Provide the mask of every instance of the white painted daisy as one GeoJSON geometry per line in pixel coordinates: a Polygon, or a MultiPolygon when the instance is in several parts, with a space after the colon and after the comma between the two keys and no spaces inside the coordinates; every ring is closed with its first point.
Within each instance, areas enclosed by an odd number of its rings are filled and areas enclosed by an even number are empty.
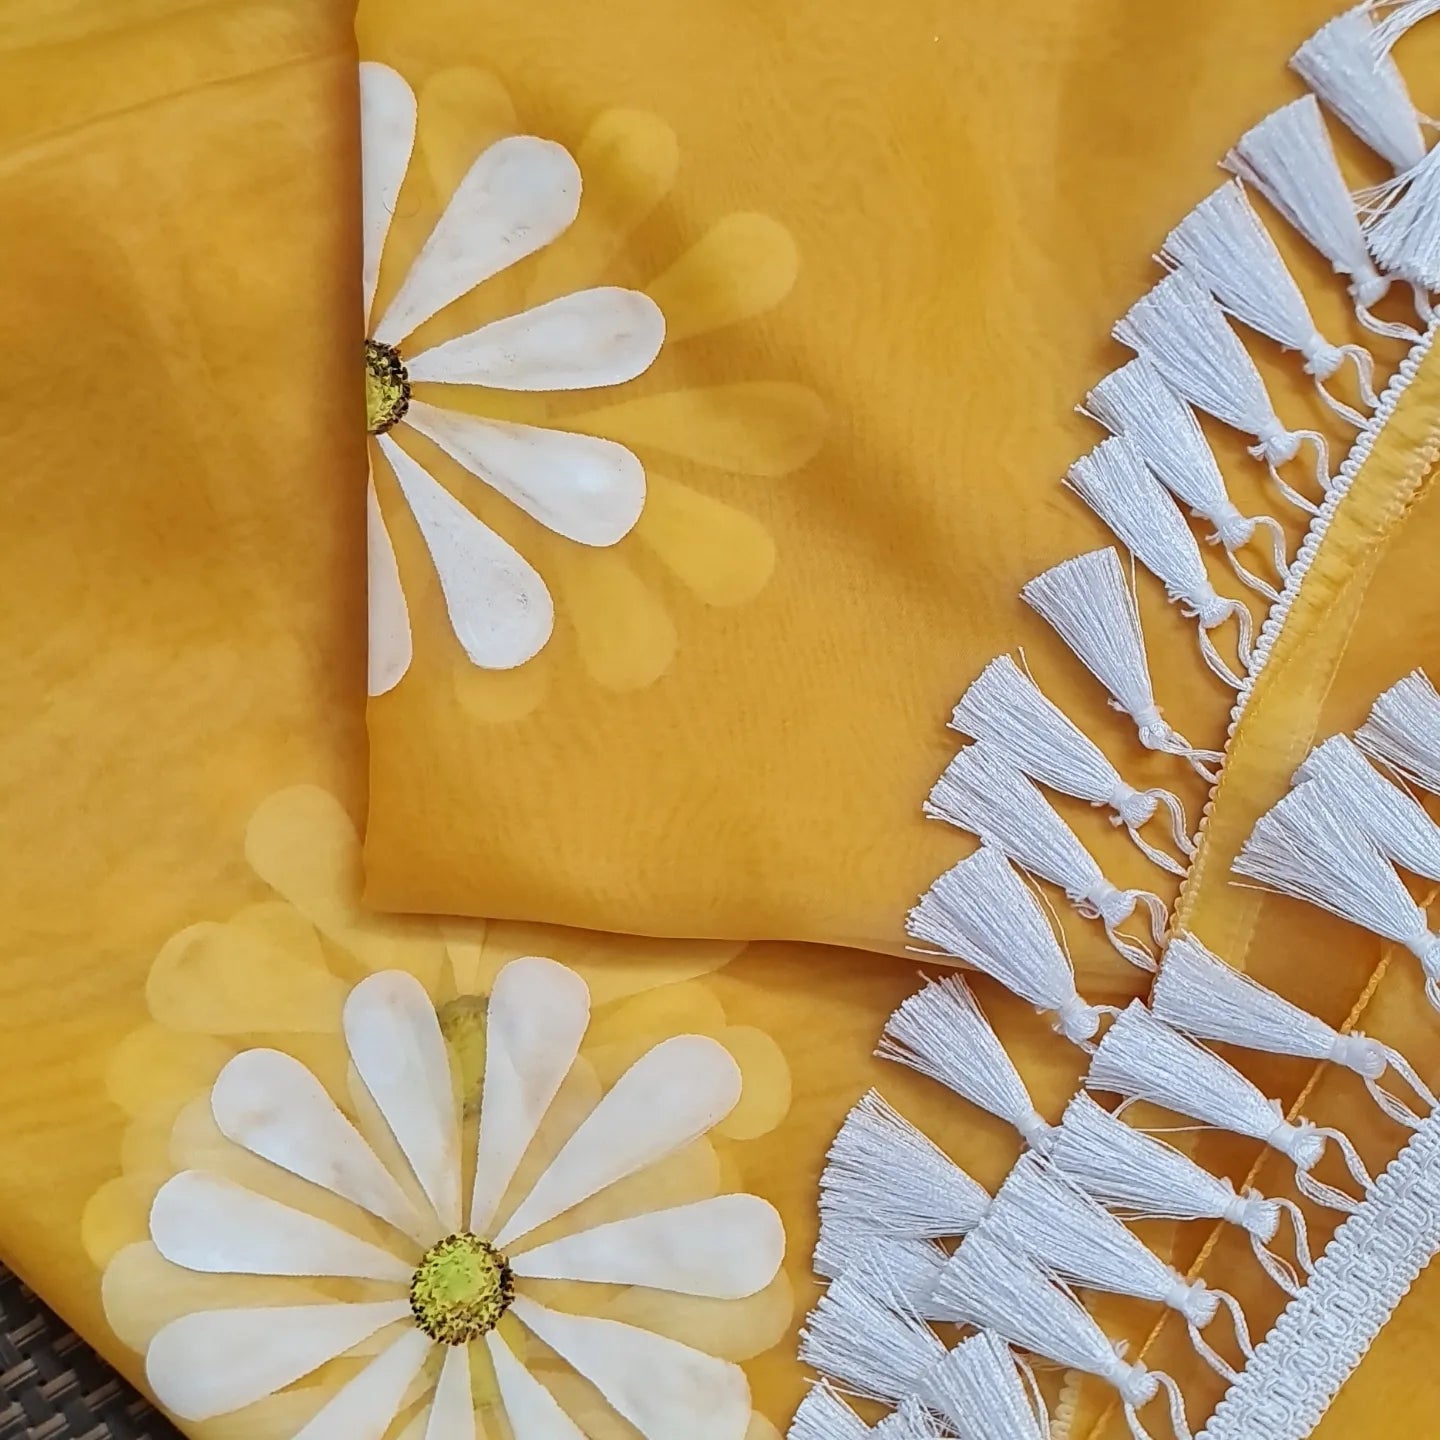
{"type": "MultiPolygon", "coordinates": [[[[470,472],[560,537],[591,547],[613,546],[635,526],[645,503],[646,477],[639,459],[624,445],[597,436],[488,419],[427,403],[412,395],[411,382],[437,382],[519,391],[574,391],[622,384],[647,370],[665,339],[665,320],[654,300],[634,290],[606,285],[567,294],[410,356],[403,345],[425,321],[485,281],[556,240],[576,218],[581,194],[580,168],[563,146],[531,136],[508,136],[487,148],[466,172],[395,295],[378,316],[372,316],[384,244],[411,159],[417,124],[417,100],[407,81],[387,66],[366,61],[361,67],[366,424],[397,481],[435,565],[451,625],[468,658],[483,669],[512,669],[534,656],[550,638],[555,611],[546,584],[526,559],[438,483],[395,439],[394,428],[405,425],[429,439],[470,472]]],[[[394,551],[371,478],[368,506],[371,694],[385,693],[403,677],[413,656],[410,621],[394,551]]]]}
{"type": "Polygon", "coordinates": [[[773,1206],[751,1194],[722,1195],[544,1238],[549,1222],[703,1136],[735,1106],[742,1084],[735,1062],[718,1042],[689,1034],[662,1041],[633,1064],[562,1143],[531,1185],[513,1183],[578,1055],[589,1021],[590,997],[583,979],[554,961],[527,956],[501,970],[489,997],[473,1183],[464,1195],[460,1095],[435,1008],[417,979],[401,971],[381,971],[354,987],[342,1021],[349,1059],[384,1131],[381,1144],[368,1142],[309,1069],[292,1057],[269,1048],[245,1051],[225,1065],[209,1095],[214,1121],[230,1142],[355,1207],[349,1229],[206,1171],[184,1170],[159,1189],[149,1218],[152,1243],[171,1264],[214,1275],[328,1278],[357,1285],[361,1299],[201,1310],[172,1321],[154,1334],[145,1360],[156,1397],[182,1419],[198,1423],[271,1397],[339,1356],[371,1356],[295,1434],[295,1440],[378,1440],[411,1408],[406,1433],[428,1440],[477,1440],[476,1395],[496,1396],[514,1440],[583,1440],[583,1432],[523,1362],[525,1330],[577,1372],[646,1440],[742,1440],[752,1419],[748,1383],[738,1367],[651,1331],[542,1304],[532,1291],[548,1282],[642,1287],[729,1301],[755,1294],[774,1280],[784,1254],[783,1228],[773,1206]]]}

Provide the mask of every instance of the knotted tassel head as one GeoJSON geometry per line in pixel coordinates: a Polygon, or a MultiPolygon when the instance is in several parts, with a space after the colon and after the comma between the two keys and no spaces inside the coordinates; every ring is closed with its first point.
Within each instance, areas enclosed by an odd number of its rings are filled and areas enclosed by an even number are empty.
{"type": "Polygon", "coordinates": [[[1355,732],[1355,740],[1362,750],[1412,783],[1433,794],[1440,794],[1440,696],[1424,671],[1416,670],[1377,697],[1366,722],[1355,732]]]}
{"type": "Polygon", "coordinates": [[[1233,618],[1237,622],[1239,658],[1243,666],[1250,664],[1253,629],[1250,611],[1242,603],[1222,598],[1214,589],[1193,535],[1182,514],[1126,436],[1112,436],[1074,463],[1066,481],[1112,530],[1138,560],[1164,585],[1168,597],[1187,617],[1198,618],[1201,653],[1208,667],[1224,682],[1239,690],[1244,681],[1222,658],[1208,632],[1233,618]]]}
{"type": "Polygon", "coordinates": [[[1233,1044],[1267,1053],[1289,1055],[1337,1064],[1359,1075],[1382,1110],[1401,1123],[1413,1127],[1420,1123],[1418,1117],[1377,1082],[1392,1066],[1411,1085],[1428,1111],[1436,1101],[1406,1061],[1389,1047],[1358,1032],[1343,1034],[1316,1016],[1284,999],[1217,957],[1192,936],[1183,934],[1172,937],[1149,1001],[1153,1014],[1170,1025],[1196,1039],[1233,1044]]]}
{"type": "Polygon", "coordinates": [[[1371,840],[1387,858],[1416,875],[1440,882],[1440,830],[1412,795],[1386,780],[1369,762],[1359,747],[1347,735],[1334,735],[1311,753],[1296,772],[1295,782],[1317,784],[1342,824],[1356,828],[1371,840]]]}
{"type": "Polygon", "coordinates": [[[1309,440],[1316,453],[1316,478],[1322,492],[1329,487],[1328,450],[1324,437],[1313,431],[1291,432],[1279,420],[1255,364],[1227,321],[1224,311],[1199,281],[1182,269],[1169,274],[1138,300],[1114,328],[1114,337],[1149,359],[1174,389],[1198,408],[1256,440],[1254,454],[1265,461],[1282,493],[1296,506],[1313,514],[1318,507],[1284,482],[1277,469],[1297,457],[1303,442],[1309,440]]]}
{"type": "Polygon", "coordinates": [[[872,1089],[853,1108],[834,1140],[820,1182],[820,1209],[822,1217],[858,1231],[911,1240],[966,1234],[986,1214],[990,1194],[872,1089]]]}
{"type": "Polygon", "coordinates": [[[1104,877],[1097,863],[1037,788],[1005,759],[982,743],[968,746],[953,759],[925,802],[925,813],[967,830],[1012,859],[1020,867],[1062,889],[1082,916],[1101,919],[1112,944],[1123,957],[1142,968],[1153,969],[1153,957],[1145,947],[1121,935],[1119,929],[1142,903],[1148,911],[1155,940],[1160,941],[1167,916],[1163,902],[1151,892],[1119,889],[1104,877]]]}
{"type": "Polygon", "coordinates": [[[1261,193],[1338,273],[1349,277],[1349,289],[1361,322],[1372,332],[1413,343],[1421,337],[1412,327],[1378,320],[1370,311],[1389,291],[1391,280],[1374,267],[1353,198],[1340,166],[1314,94],[1308,94],[1270,114],[1245,134],[1222,164],[1261,193]]]}
{"type": "Polygon", "coordinates": [[[939,878],[907,918],[909,934],[980,970],[1041,1011],[1053,1012],[1055,1029],[1072,1042],[1083,1045],[1095,1036],[1103,1012],[1085,1003],[1077,993],[1071,963],[1033,892],[999,850],[986,845],[939,878]]]}
{"type": "Polygon", "coordinates": [[[1334,346],[1318,331],[1307,303],[1268,232],[1237,181],[1231,179],[1206,198],[1168,235],[1162,257],[1176,267],[1183,266],[1211,291],[1224,309],[1246,326],[1303,356],[1306,372],[1315,378],[1322,397],[1343,418],[1359,427],[1365,418],[1330,395],[1323,385],[1348,359],[1354,364],[1365,403],[1372,409],[1377,402],[1373,388],[1373,360],[1360,346],[1334,346]]]}
{"type": "Polygon", "coordinates": [[[936,1289],[937,1304],[944,1307],[954,1321],[993,1331],[1018,1348],[1106,1381],[1120,1394],[1134,1436],[1145,1437],[1135,1413],[1165,1388],[1171,1400],[1172,1423],[1177,1440],[1191,1440],[1179,1393],[1169,1376],[1147,1370],[1141,1362],[1127,1362],[1090,1315],[1068,1291],[1056,1285],[1029,1258],[1015,1254],[989,1236],[982,1226],[965,1239],[945,1268],[936,1289]]]}
{"type": "Polygon", "coordinates": [[[1210,767],[1222,758],[1217,752],[1197,750],[1165,720],[1155,702],[1138,610],[1118,554],[1108,547],[1071,558],[1036,576],[1022,588],[1022,598],[1045,620],[1110,695],[1113,705],[1134,720],[1141,743],[1149,749],[1184,757],[1207,781],[1216,778],[1210,767]]]}
{"type": "Polygon", "coordinates": [[[1084,412],[1115,434],[1125,436],[1155,475],[1195,516],[1215,527],[1209,542],[1222,544],[1239,579],[1274,601],[1279,593],[1239,562],[1235,554],[1252,540],[1258,527],[1265,529],[1277,575],[1283,581],[1287,573],[1285,532],[1273,516],[1246,517],[1232,502],[1210,446],[1190,405],[1167,385],[1156,368],[1143,356],[1138,356],[1100,381],[1087,397],[1084,412]]]}
{"type": "Polygon", "coordinates": [[[1183,876],[1183,867],[1143,839],[1139,832],[1162,804],[1169,814],[1176,842],[1185,853],[1193,853],[1183,808],[1177,797],[1158,789],[1139,791],[1127,784],[1098,746],[1043,694],[1030,675],[1007,654],[994,659],[969,687],[953,711],[952,727],[1006,758],[1014,768],[1041,785],[1095,805],[1110,807],[1116,824],[1123,824],[1139,848],[1164,869],[1183,876]]]}
{"type": "Polygon", "coordinates": [[[1431,935],[1425,913],[1407,892],[1393,866],[1364,832],[1346,820],[1322,785],[1303,784],[1288,793],[1259,820],[1234,863],[1234,871],[1259,882],[1262,886],[1306,901],[1409,948],[1421,962],[1432,998],[1440,972],[1440,936],[1431,935]]]}
{"type": "MultiPolygon", "coordinates": [[[[931,1409],[947,1418],[956,1433],[968,1440],[1049,1440],[1049,1426],[1043,1402],[1028,1370],[1022,1370],[1006,1342],[992,1331],[984,1330],[957,1344],[926,1378],[920,1396],[931,1409]]],[[[850,1440],[842,1432],[834,1440],[850,1440]]]]}
{"type": "Polygon", "coordinates": [[[1091,1090],[1118,1094],[1129,1100],[1144,1100],[1207,1125],[1258,1140],[1286,1156],[1295,1165],[1299,1189],[1317,1203],[1348,1212],[1356,1207],[1353,1198],[1313,1179],[1310,1174],[1324,1154],[1327,1141],[1333,1142],[1362,1188],[1369,1189],[1370,1181],[1350,1142],[1338,1131],[1322,1130],[1307,1121],[1289,1122],[1280,1106],[1220,1056],[1161,1021],[1140,1002],[1132,1002],[1109,1028],[1093,1055],[1085,1084],[1091,1090]]]}
{"type": "Polygon", "coordinates": [[[872,1433],[870,1427],[862,1421],[827,1381],[822,1380],[809,1389],[796,1412],[787,1433],[787,1440],[867,1440],[872,1433]]]}
{"type": "Polygon", "coordinates": [[[1052,1127],[1035,1109],[1024,1083],[967,984],[958,976],[951,975],[932,982],[903,1002],[887,1023],[876,1054],[906,1065],[941,1083],[971,1103],[1011,1125],[1028,1145],[1043,1150],[1048,1145],[1052,1127]]]}
{"type": "Polygon", "coordinates": [[[1188,1281],[1156,1255],[1118,1219],[1055,1168],[1044,1165],[1034,1155],[1024,1155],[997,1192],[986,1222],[986,1233],[1012,1251],[1027,1254],[1047,1275],[1088,1288],[1163,1304],[1183,1316],[1198,1352],[1221,1374],[1233,1379],[1233,1371],[1199,1335],[1224,1303],[1236,1320],[1237,1337],[1243,1351],[1250,1352],[1249,1336],[1237,1306],[1222,1292],[1211,1290],[1202,1280],[1188,1281]]]}
{"type": "Polygon", "coordinates": [[[1399,70],[1383,46],[1377,43],[1368,6],[1361,4],[1325,24],[1297,50],[1289,63],[1321,101],[1355,134],[1400,173],[1419,163],[1427,152],[1418,114],[1399,70]]]}

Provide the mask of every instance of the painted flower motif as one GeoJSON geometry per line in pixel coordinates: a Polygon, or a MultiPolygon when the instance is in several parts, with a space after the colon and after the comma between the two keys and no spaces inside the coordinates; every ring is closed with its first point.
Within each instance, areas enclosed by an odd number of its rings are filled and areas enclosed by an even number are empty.
{"type": "Polygon", "coordinates": [[[774,1207],[753,1195],[733,1194],[623,1217],[546,1239],[546,1225],[706,1134],[738,1102],[742,1077],[725,1047],[703,1036],[676,1036],[647,1051],[598,1102],[533,1180],[516,1178],[580,1052],[590,1017],[590,992],[578,975],[553,961],[532,956],[511,962],[496,978],[484,1019],[485,1056],[473,1166],[464,1165],[460,1088],[436,1011],[420,982],[404,972],[379,972],[353,989],[345,1005],[343,1029],[351,1063],[384,1129],[377,1151],[302,1063],[278,1050],[249,1049],[228,1062],[210,1093],[211,1112],[221,1134],[245,1151],[341,1199],[383,1229],[373,1238],[204,1170],[184,1170],[160,1188],[149,1216],[152,1242],[170,1263],[207,1274],[330,1278],[369,1284],[374,1296],[324,1303],[199,1310],[161,1328],[146,1352],[147,1377],[160,1400],[184,1420],[200,1421],[259,1402],[377,1336],[380,1350],[296,1432],[306,1440],[380,1440],[404,1408],[428,1401],[424,1440],[473,1440],[478,1433],[474,1366],[482,1365],[515,1440],[582,1440],[583,1433],[523,1362],[504,1324],[512,1319],[582,1376],[646,1439],[742,1440],[751,1420],[748,1384],[739,1367],[637,1326],[553,1308],[535,1294],[538,1282],[636,1286],[722,1300],[751,1296],[772,1282],[783,1258],[784,1234],[774,1207]]]}
{"type": "MultiPolygon", "coordinates": [[[[402,424],[414,430],[556,534],[583,545],[612,546],[634,527],[645,502],[645,470],[628,448],[600,437],[488,419],[422,402],[411,393],[412,382],[426,381],[520,391],[580,390],[620,384],[646,371],[664,343],[665,319],[654,301],[638,291],[603,286],[567,294],[403,359],[401,347],[424,322],[480,284],[551,243],[574,222],[579,208],[582,175],[564,147],[532,136],[510,136],[485,149],[465,174],[397,292],[377,317],[372,311],[384,245],[410,162],[417,124],[417,100],[406,80],[387,66],[367,61],[361,66],[366,420],[431,552],[455,635],[472,662],[486,669],[511,669],[534,656],[550,637],[554,611],[548,588],[528,560],[456,499],[396,442],[391,432],[402,424]]],[[[409,617],[395,556],[371,479],[369,502],[370,693],[384,693],[405,675],[412,653],[409,617]]]]}
{"type": "MultiPolygon", "coordinates": [[[[753,1026],[732,1023],[707,977],[737,957],[742,945],[642,940],[519,923],[375,915],[363,907],[360,845],[353,824],[338,800],[316,786],[281,789],[258,805],[244,833],[251,899],[225,920],[203,920],[172,935],[153,960],[145,987],[149,1019],[125,1036],[106,1064],[106,1094],[126,1118],[119,1173],[99,1186],[86,1206],[80,1231],[85,1249],[99,1269],[105,1314],[121,1343],[142,1354],[169,1324],[194,1312],[383,1300],[375,1282],[331,1277],[266,1276],[191,1270],[164,1258],[150,1237],[150,1217],[157,1193],[178,1175],[194,1172],[234,1185],[413,1260],[419,1249],[355,1204],[243,1149],[219,1129],[210,1099],[218,1076],[247,1052],[281,1052],[314,1076],[423,1214],[428,1202],[349,1056],[345,1009],[354,988],[375,976],[403,970],[426,995],[444,1036],[461,1101],[463,1154],[473,1155],[488,1056],[487,1019],[499,979],[520,958],[544,952],[557,957],[590,993],[591,1017],[580,1051],[521,1164],[500,1215],[517,1203],[608,1092],[665,1036],[705,1036],[723,1047],[743,1075],[739,1103],[704,1136],[583,1201],[527,1238],[539,1246],[640,1214],[697,1206],[742,1189],[745,1143],[773,1131],[791,1106],[789,1068],[773,1038],[753,1026]]],[[[725,1362],[746,1362],[777,1345],[790,1328],[796,1300],[784,1270],[755,1295],[733,1301],[633,1285],[523,1279],[515,1287],[545,1306],[640,1329],[725,1362]]],[[[270,1397],[187,1428],[200,1440],[291,1440],[394,1334],[391,1326],[270,1397]]],[[[528,1372],[541,1381],[589,1440],[634,1440],[634,1428],[577,1372],[507,1310],[497,1331],[528,1372]]],[[[484,1341],[472,1350],[472,1395],[485,1428],[500,1399],[484,1341]]],[[[424,1440],[429,1411],[417,1401],[437,1369],[433,1355],[408,1395],[401,1440],[424,1440]]],[[[752,1413],[747,1440],[775,1439],[769,1422],[752,1413]]]]}

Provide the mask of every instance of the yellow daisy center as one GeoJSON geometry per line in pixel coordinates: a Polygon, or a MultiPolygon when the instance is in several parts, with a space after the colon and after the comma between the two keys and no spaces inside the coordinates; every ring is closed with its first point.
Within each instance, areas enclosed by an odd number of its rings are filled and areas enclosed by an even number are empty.
{"type": "Polygon", "coordinates": [[[402,419],[410,403],[411,390],[408,375],[397,348],[367,338],[365,342],[365,394],[367,431],[371,434],[378,434],[388,430],[402,419]]]}
{"type": "Polygon", "coordinates": [[[412,1312],[419,1327],[436,1342],[447,1345],[467,1344],[495,1329],[514,1300],[514,1278],[504,1255],[475,1235],[464,1232],[451,1235],[433,1245],[423,1256],[411,1283],[409,1295],[412,1312]]]}

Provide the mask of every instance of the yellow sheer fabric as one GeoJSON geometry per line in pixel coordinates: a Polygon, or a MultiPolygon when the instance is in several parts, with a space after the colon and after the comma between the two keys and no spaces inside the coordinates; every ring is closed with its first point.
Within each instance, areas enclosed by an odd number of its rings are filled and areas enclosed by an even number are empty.
{"type": "MultiPolygon", "coordinates": [[[[678,160],[648,222],[607,248],[635,196],[633,169],[591,188],[602,210],[525,283],[588,284],[600,249],[609,279],[659,288],[675,345],[608,428],[653,459],[652,510],[613,555],[536,551],[560,597],[561,627],[533,670],[492,678],[465,668],[403,538],[416,632],[415,672],[363,716],[364,460],[359,398],[358,195],[353,17],[333,3],[82,3],[0,17],[0,162],[9,492],[0,805],[5,925],[0,963],[0,1255],[133,1377],[147,1336],[178,1307],[235,1302],[233,1288],[188,1286],[143,1252],[146,1207],[165,1174],[214,1153],[202,1095],[228,1054],[254,1042],[287,1047],[341,1087],[334,1009],[343,986],[377,967],[409,968],[439,996],[482,989],[499,960],[538,949],[587,974],[603,1021],[590,1061],[603,1077],[649,1040],[697,1028],[730,1047],[748,1083],[740,1111],[673,1184],[752,1189],[778,1205],[790,1237],[785,1276],[733,1330],[694,1310],[637,1313],[745,1362],[757,1412],[751,1440],[774,1440],[802,1391],[792,1334],[807,1303],[816,1178],[840,1118],[882,1068],[868,1056],[884,1017],[915,984],[911,967],[858,951],[742,940],[773,936],[898,946],[905,905],[964,845],[917,810],[951,746],[939,723],[962,683],[992,654],[1024,641],[1050,690],[1142,778],[1175,780],[1168,762],[1135,763],[1128,731],[1018,604],[1020,582],[1102,535],[1055,482],[1088,433],[1067,408],[1117,355],[1102,336],[1145,279],[1157,237],[1213,183],[1212,163],[1241,128],[1294,92],[1281,61],[1330,8],[1317,0],[1167,13],[1115,1],[1060,11],[802,6],[612,7],[365,3],[359,51],[400,69],[421,94],[429,205],[484,137],[518,126],[606,160],[594,126],[617,109],[678,160]],[[722,943],[637,942],[486,921],[383,918],[387,908],[585,924],[722,943]],[[366,718],[371,750],[365,908],[360,899],[366,718]]],[[[1208,844],[1220,863],[1312,736],[1357,720],[1374,691],[1436,649],[1421,573],[1438,523],[1424,486],[1387,545],[1348,552],[1247,721],[1208,844]]],[[[1192,895],[1197,930],[1332,1019],[1362,990],[1377,950],[1356,934],[1215,882],[1192,895]]],[[[1356,1440],[1432,1414],[1430,1281],[1423,1281],[1326,1422],[1325,1435],[1356,1440]]],[[[892,1067],[885,1093],[990,1186],[1015,1155],[1006,1129],[892,1067]]],[[[1227,701],[1197,664],[1188,624],[1146,600],[1160,699],[1200,737],[1218,731],[1227,701]]],[[[1045,1113],[1057,1114],[1084,1064],[1024,1007],[979,987],[1045,1113]]],[[[344,1367],[260,1412],[194,1427],[198,1434],[286,1439],[344,1367]]],[[[1375,991],[1376,1029],[1414,1052],[1428,1033],[1406,961],[1375,991]]],[[[1428,377],[1372,464],[1378,477],[1411,473],[1436,413],[1428,377]]],[[[1090,998],[1120,998],[1142,981],[1071,926],[1090,998]]],[[[1115,880],[1150,879],[1123,836],[1094,843],[1115,880]]],[[[634,1440],[571,1390],[597,1440],[634,1440]]],[[[418,195],[397,230],[417,245],[428,218],[418,195]]]]}

